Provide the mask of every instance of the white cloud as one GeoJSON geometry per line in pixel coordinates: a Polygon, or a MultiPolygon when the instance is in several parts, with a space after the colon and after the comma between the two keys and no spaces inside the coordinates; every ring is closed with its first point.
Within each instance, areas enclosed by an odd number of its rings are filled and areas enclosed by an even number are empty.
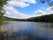
{"type": "Polygon", "coordinates": [[[3,8],[5,12],[4,16],[14,18],[21,19],[31,17],[27,15],[23,13],[22,13],[17,10],[16,10],[12,7],[15,6],[23,8],[31,5],[28,3],[32,3],[32,4],[36,3],[36,0],[10,0],[6,3],[9,3],[5,5],[4,6],[3,8]]]}
{"type": "Polygon", "coordinates": [[[43,14],[46,13],[42,10],[37,10],[39,11],[35,11],[35,14],[39,15],[38,14],[41,15],[39,14],[43,14]],[[37,13],[37,12],[38,12],[39,13],[37,13]]]}
{"type": "Polygon", "coordinates": [[[29,3],[36,3],[36,1],[34,0],[25,0],[29,3]]]}
{"type": "Polygon", "coordinates": [[[7,12],[3,15],[7,17],[15,18],[19,19],[28,18],[28,15],[25,14],[20,12],[17,10],[16,10],[11,6],[6,6],[5,4],[4,9],[4,10],[7,12]]]}
{"type": "Polygon", "coordinates": [[[38,10],[34,12],[33,17],[36,16],[34,17],[39,16],[51,14],[53,14],[53,6],[51,7],[46,8],[46,10],[45,11],[41,10],[38,10]]]}
{"type": "Polygon", "coordinates": [[[48,8],[47,7],[46,12],[49,14],[53,14],[53,6],[52,6],[48,8]]]}
{"type": "Polygon", "coordinates": [[[22,7],[22,8],[26,7],[30,5],[29,3],[32,3],[33,4],[37,2],[34,0],[10,0],[12,1],[8,1],[8,5],[15,6],[22,7]],[[27,3],[26,4],[26,2],[27,2],[27,3]]]}
{"type": "Polygon", "coordinates": [[[8,5],[15,6],[23,8],[28,6],[30,5],[22,2],[12,1],[10,1],[9,0],[8,5]]]}
{"type": "Polygon", "coordinates": [[[47,13],[42,10],[38,10],[34,12],[33,17],[42,16],[40,15],[45,15],[45,13],[47,13]]]}
{"type": "Polygon", "coordinates": [[[36,3],[36,0],[11,0],[13,1],[24,2],[32,3],[36,3]]]}

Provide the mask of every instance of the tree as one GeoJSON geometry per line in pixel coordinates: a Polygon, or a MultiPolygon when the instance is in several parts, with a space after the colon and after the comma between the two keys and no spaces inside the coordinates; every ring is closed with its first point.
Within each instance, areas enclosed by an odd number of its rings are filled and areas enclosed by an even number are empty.
{"type": "Polygon", "coordinates": [[[7,2],[7,0],[0,0],[0,25],[2,23],[2,19],[3,15],[2,10],[3,12],[3,4],[4,6],[7,2]]]}

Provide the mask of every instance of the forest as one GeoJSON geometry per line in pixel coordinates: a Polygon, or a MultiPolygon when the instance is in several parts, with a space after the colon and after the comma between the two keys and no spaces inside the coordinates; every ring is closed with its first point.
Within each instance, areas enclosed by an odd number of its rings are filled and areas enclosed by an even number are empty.
{"type": "Polygon", "coordinates": [[[50,15],[44,15],[36,17],[33,17],[28,19],[29,21],[40,22],[53,22],[53,14],[48,14],[50,15]]]}

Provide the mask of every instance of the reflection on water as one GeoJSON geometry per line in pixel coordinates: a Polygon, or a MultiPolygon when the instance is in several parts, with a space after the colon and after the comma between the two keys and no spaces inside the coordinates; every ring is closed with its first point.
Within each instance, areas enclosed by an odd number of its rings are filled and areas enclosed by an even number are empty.
{"type": "Polygon", "coordinates": [[[9,22],[4,22],[2,26],[0,26],[0,33],[1,31],[5,33],[4,36],[4,40],[53,40],[53,23],[49,23],[41,22],[26,22],[14,21],[16,22],[11,21],[9,22]]]}

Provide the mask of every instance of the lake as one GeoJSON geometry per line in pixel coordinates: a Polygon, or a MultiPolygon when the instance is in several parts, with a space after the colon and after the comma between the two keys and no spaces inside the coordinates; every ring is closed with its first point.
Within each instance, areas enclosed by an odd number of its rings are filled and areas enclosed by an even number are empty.
{"type": "Polygon", "coordinates": [[[3,32],[4,33],[3,37],[4,35],[3,40],[53,40],[53,23],[40,22],[28,22],[16,21],[8,21],[7,23],[7,21],[3,23],[0,27],[0,32],[3,32]]]}

